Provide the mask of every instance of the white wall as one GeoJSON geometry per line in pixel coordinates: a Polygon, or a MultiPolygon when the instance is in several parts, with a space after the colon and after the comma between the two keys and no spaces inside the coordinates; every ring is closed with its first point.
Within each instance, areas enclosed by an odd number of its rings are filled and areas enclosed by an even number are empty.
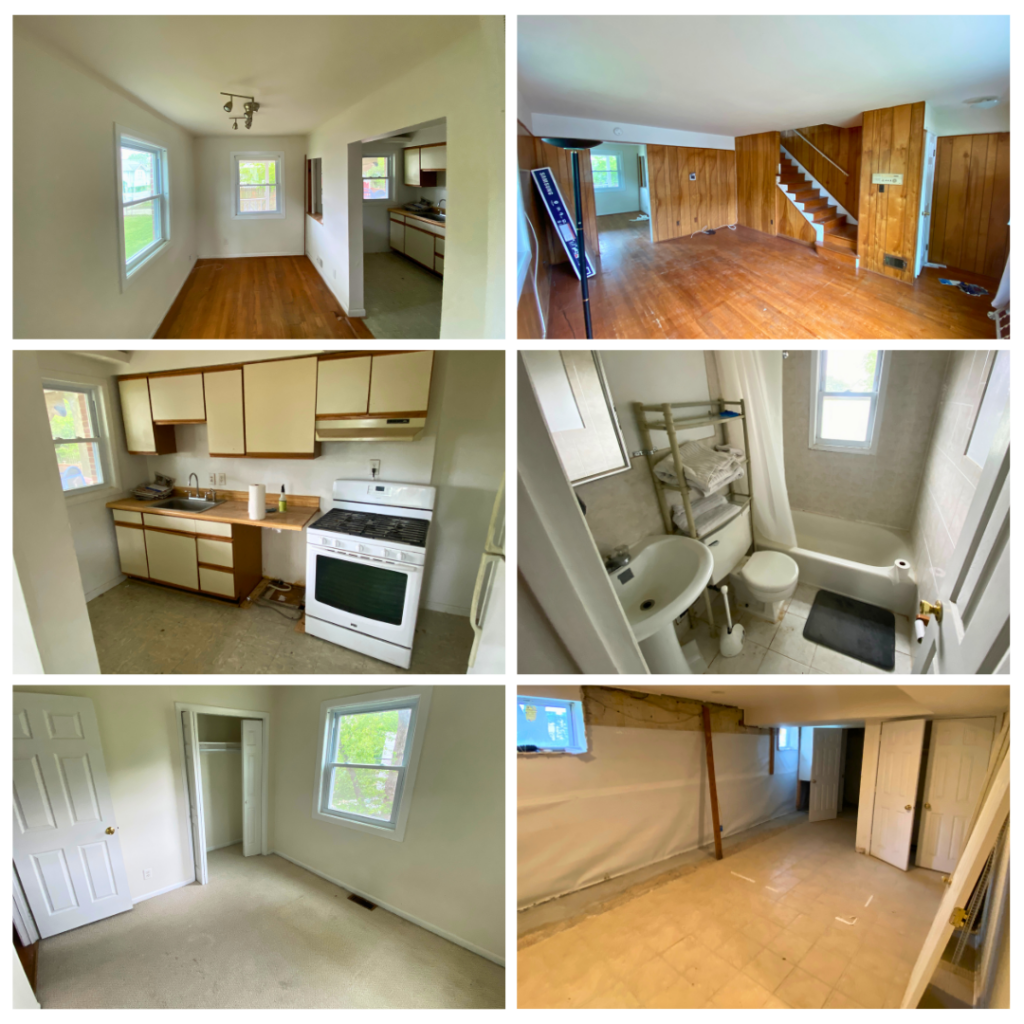
{"type": "Polygon", "coordinates": [[[105,80],[37,40],[21,28],[14,28],[14,154],[13,158],[14,336],[18,338],[148,338],[153,335],[189,273],[196,250],[192,136],[105,80]],[[168,147],[171,235],[169,247],[141,270],[122,294],[120,286],[114,123],[144,134],[168,147]]]}
{"type": "Polygon", "coordinates": [[[619,155],[619,165],[621,169],[621,188],[616,190],[595,190],[596,215],[600,216],[609,214],[640,211],[640,196],[638,162],[639,146],[615,143],[606,143],[591,149],[592,154],[613,153],[619,155]]]}
{"type": "Polygon", "coordinates": [[[197,250],[200,258],[265,255],[301,255],[303,251],[304,191],[304,159],[308,146],[308,136],[253,136],[243,128],[229,135],[195,138],[197,250]],[[284,152],[284,218],[265,218],[248,220],[232,217],[234,200],[232,154],[236,152],[284,152]]]}
{"type": "Polygon", "coordinates": [[[993,133],[1010,131],[1010,109],[1009,96],[1005,95],[996,107],[976,109],[962,104],[955,106],[937,106],[931,103],[926,103],[924,128],[940,137],[946,136],[993,133]]]}
{"type": "Polygon", "coordinates": [[[735,137],[704,133],[558,115],[533,113],[531,130],[536,137],[548,136],[599,139],[607,141],[621,139],[625,142],[729,150],[735,150],[735,137]],[[621,129],[621,134],[615,134],[615,128],[621,129]]]}
{"type": "Polygon", "coordinates": [[[645,213],[650,214],[650,200],[649,177],[647,162],[647,152],[646,145],[642,145],[638,147],[644,164],[645,178],[649,183],[639,188],[640,202],[640,209],[645,213]]]}
{"type": "Polygon", "coordinates": [[[206,849],[211,850],[242,842],[243,838],[242,801],[242,755],[240,750],[200,752],[206,849]]]}
{"type": "Polygon", "coordinates": [[[399,843],[312,817],[319,709],[321,701],[373,690],[367,687],[283,687],[275,724],[277,749],[292,754],[275,760],[274,849],[298,862],[398,910],[495,958],[504,957],[505,865],[505,731],[504,686],[435,686],[404,841],[399,843]]]}
{"type": "Polygon", "coordinates": [[[363,242],[360,163],[363,139],[385,134],[397,128],[446,118],[448,161],[446,181],[456,214],[447,222],[445,282],[442,301],[441,338],[500,338],[504,336],[504,23],[501,16],[481,16],[478,29],[464,35],[405,74],[396,76],[356,105],[311,133],[310,157],[323,159],[324,224],[308,220],[307,249],[316,266],[318,256],[323,262],[321,273],[347,313],[361,315],[363,242]],[[349,203],[360,213],[359,223],[350,223],[349,203]]]}
{"type": "Polygon", "coordinates": [[[15,674],[43,674],[44,670],[28,612],[16,563],[13,568],[13,631],[13,665],[15,674]]]}
{"type": "Polygon", "coordinates": [[[17,950],[12,947],[13,963],[13,986],[12,993],[13,1009],[42,1009],[36,998],[20,960],[17,950]]]}
{"type": "MultiPolygon", "coordinates": [[[[365,143],[362,148],[363,155],[371,156],[388,155],[392,157],[393,176],[391,180],[391,198],[385,201],[381,200],[362,201],[363,229],[363,249],[365,253],[390,252],[389,208],[402,205],[405,200],[398,197],[401,186],[403,151],[405,143],[393,143],[386,139],[375,142],[365,143]]],[[[321,226],[310,219],[306,230],[311,231],[321,226]]],[[[327,213],[325,205],[325,218],[327,213]]]]}

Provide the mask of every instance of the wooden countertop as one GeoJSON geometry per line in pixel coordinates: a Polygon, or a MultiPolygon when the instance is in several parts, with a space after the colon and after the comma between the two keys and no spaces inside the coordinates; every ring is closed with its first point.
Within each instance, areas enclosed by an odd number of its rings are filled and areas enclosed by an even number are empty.
{"type": "MultiPolygon", "coordinates": [[[[180,511],[153,507],[160,502],[141,501],[133,498],[118,499],[107,503],[105,507],[124,511],[147,512],[154,514],[232,524],[284,530],[301,531],[320,514],[319,499],[297,496],[295,501],[317,502],[315,505],[293,503],[293,496],[288,496],[288,511],[284,513],[268,512],[264,520],[251,520],[248,516],[248,500],[230,499],[205,512],[180,511]]],[[[267,499],[268,504],[274,503],[275,499],[268,492],[267,499]]]]}
{"type": "Polygon", "coordinates": [[[430,224],[441,229],[446,227],[446,220],[441,222],[419,215],[412,211],[407,210],[403,208],[388,208],[388,212],[394,212],[402,215],[407,218],[416,219],[430,224]]]}

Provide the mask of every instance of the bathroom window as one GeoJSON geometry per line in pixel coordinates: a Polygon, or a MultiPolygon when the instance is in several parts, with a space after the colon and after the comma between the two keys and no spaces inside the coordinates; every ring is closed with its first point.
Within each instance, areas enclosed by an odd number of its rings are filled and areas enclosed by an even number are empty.
{"type": "Polygon", "coordinates": [[[166,248],[170,237],[169,192],[166,148],[115,124],[115,146],[116,170],[120,194],[119,215],[120,279],[122,292],[136,273],[154,257],[166,248]]]}
{"type": "Polygon", "coordinates": [[[232,217],[238,219],[284,218],[285,214],[284,175],[284,153],[235,152],[231,154],[233,201],[232,217]]]}
{"type": "Polygon", "coordinates": [[[823,350],[812,353],[810,434],[809,445],[812,449],[861,454],[875,454],[877,446],[888,364],[885,352],[877,350],[823,350]]]}
{"type": "Polygon", "coordinates": [[[531,697],[522,695],[517,697],[517,751],[521,753],[554,752],[577,754],[586,753],[587,745],[583,717],[582,702],[551,698],[531,697]]]}
{"type": "Polygon", "coordinates": [[[799,729],[794,727],[779,727],[776,734],[777,738],[777,748],[779,751],[788,750],[797,750],[799,743],[799,729]]]}

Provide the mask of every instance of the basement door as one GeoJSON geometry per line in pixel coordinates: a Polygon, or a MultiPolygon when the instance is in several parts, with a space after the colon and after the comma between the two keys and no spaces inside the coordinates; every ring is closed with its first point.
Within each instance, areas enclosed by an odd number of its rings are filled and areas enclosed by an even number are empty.
{"type": "Polygon", "coordinates": [[[15,692],[13,696],[13,859],[40,936],[50,937],[131,909],[133,905],[119,842],[94,706],[89,698],[15,692]]]}
{"type": "Polygon", "coordinates": [[[903,870],[908,870],[915,818],[914,811],[923,747],[925,719],[888,722],[882,724],[871,836],[869,851],[871,855],[903,870]]]}
{"type": "Polygon", "coordinates": [[[965,833],[980,797],[988,765],[995,728],[995,718],[933,721],[924,790],[924,803],[916,860],[918,866],[952,874],[956,866],[966,837],[965,833]]]}
{"type": "Polygon", "coordinates": [[[809,822],[833,819],[837,817],[839,805],[839,785],[841,770],[841,752],[843,729],[818,728],[814,730],[809,807],[809,822]]]}

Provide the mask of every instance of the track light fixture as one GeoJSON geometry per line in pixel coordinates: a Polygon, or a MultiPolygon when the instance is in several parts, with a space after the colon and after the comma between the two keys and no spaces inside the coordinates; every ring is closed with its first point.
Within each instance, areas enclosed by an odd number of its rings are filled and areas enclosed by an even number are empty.
{"type": "Polygon", "coordinates": [[[227,93],[222,92],[221,94],[229,97],[228,101],[222,106],[225,112],[230,114],[233,108],[233,98],[240,98],[247,101],[243,104],[244,114],[231,118],[235,122],[233,125],[233,130],[237,130],[237,121],[244,118],[246,129],[251,128],[253,113],[260,109],[260,104],[255,101],[253,97],[227,93]]]}
{"type": "Polygon", "coordinates": [[[230,114],[233,108],[233,100],[229,98],[228,102],[223,105],[223,110],[230,114]]]}
{"type": "Polygon", "coordinates": [[[239,115],[231,118],[233,122],[232,129],[237,131],[238,127],[237,121],[243,119],[239,115]]]}

